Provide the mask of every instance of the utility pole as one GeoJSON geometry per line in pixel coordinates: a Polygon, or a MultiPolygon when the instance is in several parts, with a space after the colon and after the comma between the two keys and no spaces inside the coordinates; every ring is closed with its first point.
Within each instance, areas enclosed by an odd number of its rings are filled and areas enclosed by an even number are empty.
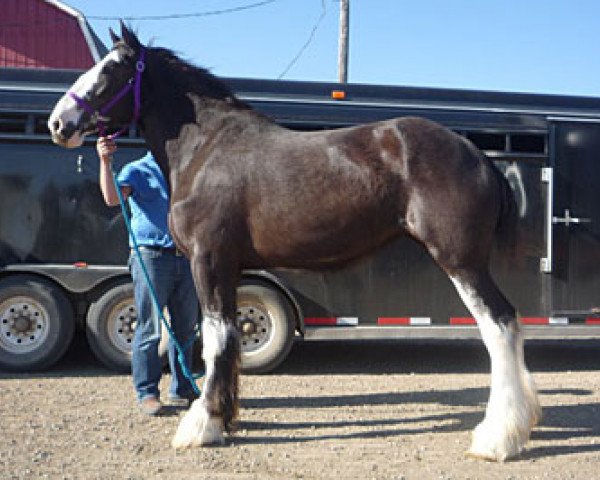
{"type": "Polygon", "coordinates": [[[348,77],[348,53],[349,31],[349,0],[340,0],[340,13],[339,36],[338,63],[338,81],[341,83],[347,83],[348,77]]]}

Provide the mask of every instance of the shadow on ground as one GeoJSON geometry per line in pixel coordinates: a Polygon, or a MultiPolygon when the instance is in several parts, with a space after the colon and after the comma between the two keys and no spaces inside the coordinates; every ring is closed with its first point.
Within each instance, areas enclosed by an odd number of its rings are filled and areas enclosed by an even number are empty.
{"type": "MultiPolygon", "coordinates": [[[[309,342],[297,341],[288,357],[273,373],[283,375],[343,374],[375,374],[406,373],[424,374],[447,373],[489,373],[489,358],[482,343],[475,341],[365,341],[330,342],[309,342]]],[[[526,361],[532,372],[575,371],[585,371],[600,370],[599,342],[574,342],[530,342],[526,348],[526,361]]],[[[47,371],[18,374],[0,371],[0,379],[15,378],[41,378],[61,376],[105,376],[118,375],[103,366],[91,353],[84,336],[78,334],[64,358],[47,371]]],[[[199,360],[196,370],[200,372],[203,368],[199,360]]]]}

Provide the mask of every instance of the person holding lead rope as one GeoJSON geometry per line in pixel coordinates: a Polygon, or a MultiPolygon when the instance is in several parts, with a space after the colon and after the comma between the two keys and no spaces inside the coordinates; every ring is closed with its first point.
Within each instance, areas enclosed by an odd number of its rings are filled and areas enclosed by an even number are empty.
{"type": "MultiPolygon", "coordinates": [[[[188,260],[176,248],[168,228],[169,197],[167,183],[152,154],[148,152],[145,156],[124,166],[116,178],[123,199],[127,200],[131,213],[131,226],[144,264],[160,305],[168,309],[173,332],[179,344],[189,346],[184,353],[184,360],[189,371],[192,365],[192,351],[191,344],[195,335],[195,327],[199,318],[199,306],[188,260]]],[[[137,321],[132,348],[132,375],[139,405],[144,413],[151,416],[158,415],[162,409],[159,387],[162,371],[162,365],[158,348],[161,336],[161,326],[159,314],[156,310],[137,255],[132,251],[128,263],[133,281],[135,302],[137,310],[137,321]]],[[[111,162],[117,147],[113,139],[107,136],[100,136],[96,146],[100,162],[99,184],[105,203],[109,206],[116,206],[120,203],[113,176],[111,162]]],[[[178,406],[187,406],[197,395],[178,362],[178,353],[173,342],[169,341],[168,357],[172,375],[168,396],[168,404],[178,406]]],[[[135,243],[130,236],[129,242],[132,249],[135,243]]]]}

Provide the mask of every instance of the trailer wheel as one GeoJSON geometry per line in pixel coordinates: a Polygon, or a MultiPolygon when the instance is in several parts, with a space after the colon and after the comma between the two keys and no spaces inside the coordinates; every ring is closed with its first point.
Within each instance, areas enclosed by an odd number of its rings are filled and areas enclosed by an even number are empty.
{"type": "Polygon", "coordinates": [[[89,345],[97,359],[110,369],[119,372],[129,372],[131,368],[131,350],[137,318],[137,312],[134,301],[133,287],[132,283],[123,283],[110,288],[90,305],[86,320],[86,333],[89,345]]]}
{"type": "Polygon", "coordinates": [[[23,372],[46,369],[58,361],[67,350],[73,338],[75,327],[72,306],[62,291],[54,284],[42,278],[26,275],[19,275],[0,280],[0,369],[23,372]]]}
{"type": "Polygon", "coordinates": [[[295,320],[292,308],[287,298],[278,290],[265,284],[255,282],[240,285],[237,290],[237,320],[240,333],[242,372],[251,374],[264,373],[272,370],[286,358],[292,346],[295,330],[295,320]]]}

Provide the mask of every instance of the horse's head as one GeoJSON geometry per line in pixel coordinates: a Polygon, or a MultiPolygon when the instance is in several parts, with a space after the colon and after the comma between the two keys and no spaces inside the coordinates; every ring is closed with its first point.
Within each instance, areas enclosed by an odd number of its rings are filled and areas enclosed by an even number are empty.
{"type": "MultiPolygon", "coordinates": [[[[111,29],[110,33],[113,43],[113,48],[99,63],[80,76],[66,94],[58,101],[49,118],[48,125],[54,143],[69,148],[81,146],[86,135],[107,129],[112,130],[128,125],[134,116],[134,89],[133,83],[136,78],[136,70],[143,70],[143,62],[140,67],[139,57],[144,48],[135,35],[121,22],[121,37],[117,36],[111,29]],[[131,87],[127,88],[128,83],[131,87]]],[[[136,80],[140,81],[141,72],[136,80]]]]}

